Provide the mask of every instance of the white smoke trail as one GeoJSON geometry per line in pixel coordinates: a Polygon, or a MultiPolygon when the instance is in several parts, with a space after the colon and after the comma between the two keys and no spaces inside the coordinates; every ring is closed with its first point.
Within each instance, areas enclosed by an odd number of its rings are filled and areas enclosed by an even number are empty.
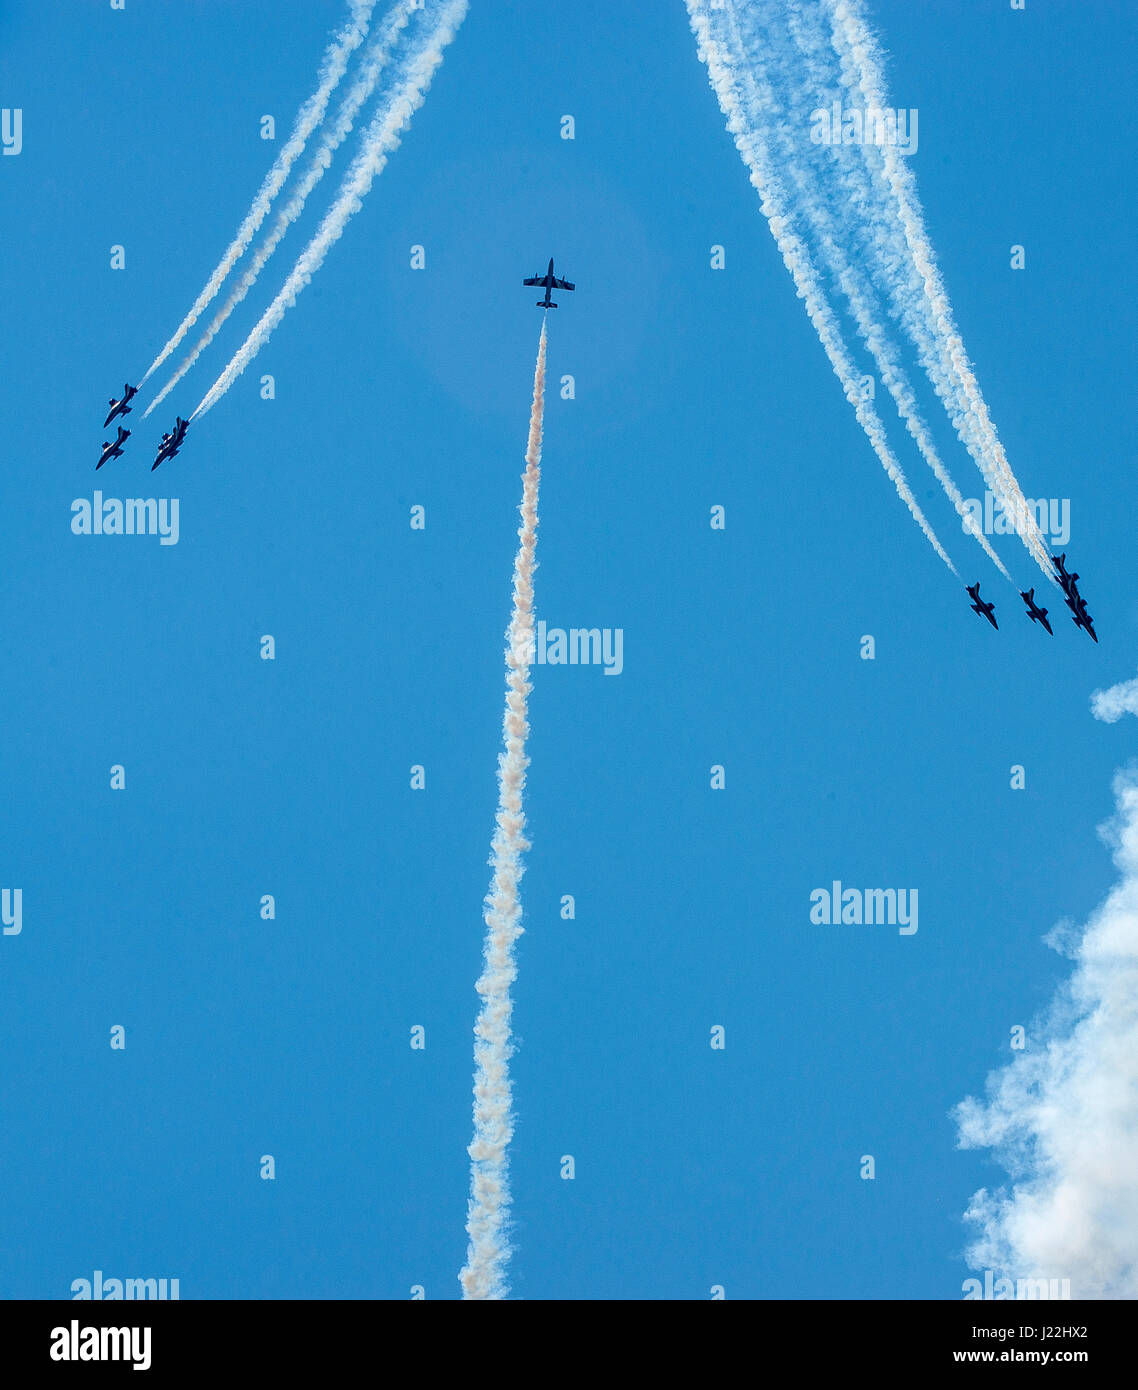
{"type": "Polygon", "coordinates": [[[308,168],[275,218],[271,228],[253,254],[239,281],[192,351],[144,412],[144,419],[159,405],[196,362],[235,308],[246,296],[289,228],[299,217],[312,190],[329,167],[335,152],[351,132],[360,109],[372,94],[383,70],[389,62],[394,46],[412,14],[421,8],[421,0],[402,0],[391,12],[365,52],[358,76],[343,100],[333,121],[321,131],[319,141],[308,168]]]}
{"type": "MultiPolygon", "coordinates": [[[[842,223],[829,206],[824,185],[801,156],[809,148],[802,125],[791,119],[791,98],[780,99],[764,58],[768,52],[780,63],[782,83],[799,99],[804,89],[813,92],[816,105],[827,85],[828,76],[823,56],[807,31],[798,21],[798,4],[788,6],[793,46],[775,32],[758,32],[748,25],[742,37],[745,45],[740,79],[746,92],[745,106],[754,125],[762,120],[770,138],[779,144],[779,166],[792,182],[796,208],[809,226],[823,261],[845,297],[861,338],[867,347],[909,433],[969,533],[973,535],[1006,579],[1012,578],[983,532],[977,527],[969,509],[941,457],[917,405],[915,393],[878,312],[876,298],[866,276],[845,250],[842,223]]],[[[848,218],[851,202],[843,198],[842,207],[848,218]]]]}
{"type": "Polygon", "coordinates": [[[536,363],[518,535],[519,544],[514,567],[512,613],[506,638],[507,693],[504,721],[504,751],[499,756],[499,797],[491,859],[493,879],[486,899],[484,969],[476,987],[483,1000],[475,1027],[474,1134],[468,1150],[471,1160],[471,1189],[467,1225],[469,1241],[466,1265],[460,1274],[464,1299],[501,1299],[507,1295],[506,1268],[510,1253],[507,1224],[509,1212],[508,1147],[514,1131],[508,1063],[513,1051],[510,1028],[512,1009],[510,989],[517,972],[513,943],[523,933],[519,886],[524,870],[522,855],[528,849],[523,802],[526,769],[527,697],[532,687],[529,678],[535,646],[533,590],[541,458],[547,333],[543,320],[536,363]]]}
{"type": "MultiPolygon", "coordinates": [[[[879,224],[892,222],[902,230],[907,253],[903,261],[910,271],[910,290],[906,297],[900,267],[890,261],[896,300],[907,301],[905,319],[929,376],[949,411],[957,431],[1007,513],[1016,523],[1016,531],[1048,580],[1056,582],[1047,547],[1007,459],[962,340],[925,225],[914,176],[895,146],[886,141],[879,145],[864,141],[861,149],[869,167],[876,167],[895,203],[879,224]],[[932,357],[939,358],[940,370],[929,370],[932,357]]],[[[864,17],[860,0],[825,0],[831,19],[835,49],[849,65],[866,110],[886,110],[882,57],[864,17]]]]}
{"type": "Polygon", "coordinates": [[[760,126],[749,119],[738,90],[738,73],[745,67],[739,34],[728,11],[710,8],[709,0],[686,0],[700,58],[704,63],[729,129],[761,200],[761,208],[810,319],[857,418],[888,476],[933,548],[953,574],[957,572],[919,506],[890,447],[882,423],[875,409],[862,396],[858,376],[806,245],[795,228],[787,196],[760,126]]]}
{"type": "Polygon", "coordinates": [[[961,1148],[991,1148],[1012,1179],[1011,1190],[977,1191],[966,1214],[977,1230],[967,1255],[970,1266],[1012,1279],[1070,1279],[1070,1296],[1085,1299],[1138,1299],[1138,956],[1138,768],[1115,775],[1116,818],[1110,829],[1120,878],[1082,931],[1058,927],[1045,939],[1075,961],[1075,970],[1054,1000],[1046,1017],[1028,1029],[1028,1049],[987,1078],[985,1102],[969,1097],[954,1110],[961,1148]]]}
{"type": "Polygon", "coordinates": [[[143,384],[176,348],[217,293],[232,267],[249,246],[312,132],[322,121],[331,95],[345,72],[352,54],[366,36],[376,0],[349,0],[350,18],[326,51],[319,76],[317,89],[299,111],[292,132],[264,180],[244,221],[183,322],[152,363],[142,379],[143,384]]]}
{"type": "Polygon", "coordinates": [[[384,168],[391,152],[397,148],[412,116],[421,105],[446,48],[459,28],[468,9],[468,0],[451,0],[439,8],[439,15],[421,46],[402,65],[403,80],[376,114],[365,133],[361,150],[349,169],[334,202],[321,225],[297,261],[282,288],[245,341],[194,411],[191,420],[207,412],[236,380],[268,340],[277,325],[318,270],[331,246],[338,240],[351,216],[358,211],[375,178],[384,168]]]}

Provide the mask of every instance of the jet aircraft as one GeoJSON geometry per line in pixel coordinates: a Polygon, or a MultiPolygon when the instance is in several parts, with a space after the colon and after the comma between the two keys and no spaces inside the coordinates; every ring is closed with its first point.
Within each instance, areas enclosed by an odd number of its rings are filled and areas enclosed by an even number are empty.
{"type": "Polygon", "coordinates": [[[1020,595],[1027,607],[1027,614],[1033,622],[1039,622],[1049,634],[1054,635],[1047,617],[1048,609],[1037,606],[1034,600],[1034,588],[1027,591],[1021,591],[1020,595]]]}
{"type": "Polygon", "coordinates": [[[554,275],[554,260],[551,256],[547,271],[544,275],[538,274],[533,277],[524,279],[523,284],[527,286],[540,286],[545,288],[545,299],[536,302],[538,307],[546,309],[559,307],[550,297],[554,288],[569,291],[575,290],[575,285],[554,275]]]}
{"type": "Polygon", "coordinates": [[[108,428],[116,416],[131,413],[129,402],[138,391],[138,387],[132,387],[128,384],[124,384],[124,396],[120,399],[110,398],[109,404],[112,408],[104,423],[104,428],[108,428]]]}
{"type": "Polygon", "coordinates": [[[1084,629],[1097,644],[1097,636],[1094,630],[1093,621],[1087,609],[1086,602],[1081,596],[1076,596],[1075,600],[1067,599],[1067,606],[1071,609],[1074,622],[1076,626],[1084,629]]]}
{"type": "Polygon", "coordinates": [[[974,586],[966,586],[966,591],[973,600],[971,607],[977,614],[983,616],[998,630],[998,624],[994,615],[994,602],[984,602],[980,597],[980,580],[974,586]]]}
{"type": "Polygon", "coordinates": [[[167,432],[163,434],[159,450],[151,469],[153,472],[165,459],[172,459],[178,452],[184,440],[189,421],[176,417],[175,431],[171,434],[167,432]]]}
{"type": "Polygon", "coordinates": [[[117,430],[117,436],[114,442],[103,441],[103,454],[96,466],[96,471],[102,467],[109,459],[120,457],[123,452],[123,446],[132,433],[120,425],[117,430]]]}
{"type": "Polygon", "coordinates": [[[1078,573],[1072,574],[1068,573],[1065,567],[1065,551],[1061,554],[1051,556],[1052,563],[1055,569],[1058,580],[1065,594],[1069,596],[1077,593],[1077,581],[1079,577],[1078,573]]]}

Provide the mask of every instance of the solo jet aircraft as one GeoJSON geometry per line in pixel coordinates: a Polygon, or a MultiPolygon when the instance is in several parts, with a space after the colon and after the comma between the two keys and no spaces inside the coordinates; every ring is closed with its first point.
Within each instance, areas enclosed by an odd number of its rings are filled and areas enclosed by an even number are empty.
{"type": "Polygon", "coordinates": [[[527,286],[540,286],[545,288],[545,299],[536,302],[538,307],[546,309],[559,307],[550,297],[554,288],[569,291],[575,290],[575,285],[554,275],[554,260],[551,256],[547,271],[543,276],[539,274],[523,280],[523,284],[527,286]]]}
{"type": "Polygon", "coordinates": [[[110,398],[109,404],[112,408],[104,423],[104,428],[108,428],[116,416],[131,413],[129,402],[138,391],[138,387],[132,387],[128,384],[124,384],[124,396],[120,399],[110,398]]]}
{"type": "Polygon", "coordinates": [[[978,581],[974,586],[966,586],[966,591],[973,600],[971,607],[977,614],[983,616],[998,630],[998,625],[994,613],[994,602],[984,602],[979,596],[980,582],[978,581]]]}
{"type": "Polygon", "coordinates": [[[1049,624],[1047,616],[1048,610],[1040,607],[1034,602],[1034,588],[1027,591],[1021,591],[1020,596],[1025,602],[1027,609],[1027,614],[1033,622],[1039,622],[1049,634],[1053,635],[1053,630],[1049,624]]]}
{"type": "Polygon", "coordinates": [[[165,459],[172,459],[178,452],[184,440],[189,421],[176,417],[175,431],[171,434],[167,432],[163,434],[159,450],[151,469],[153,472],[165,459]]]}
{"type": "Polygon", "coordinates": [[[117,432],[117,436],[114,442],[103,441],[103,454],[96,466],[96,471],[102,467],[109,459],[120,457],[123,451],[123,446],[132,433],[119,425],[117,432]]]}

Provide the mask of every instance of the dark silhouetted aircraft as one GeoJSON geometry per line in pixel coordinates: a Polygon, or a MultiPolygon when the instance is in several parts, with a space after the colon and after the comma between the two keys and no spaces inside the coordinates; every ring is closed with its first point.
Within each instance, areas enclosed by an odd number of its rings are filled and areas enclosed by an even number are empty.
{"type": "Polygon", "coordinates": [[[1047,617],[1048,610],[1037,606],[1034,600],[1034,588],[1027,591],[1021,591],[1020,595],[1027,607],[1027,614],[1033,622],[1039,622],[1049,634],[1054,635],[1047,617]]]}
{"type": "Polygon", "coordinates": [[[1064,593],[1070,596],[1077,593],[1076,585],[1079,577],[1078,573],[1072,574],[1068,573],[1065,567],[1065,552],[1058,555],[1052,555],[1051,560],[1064,593]]]}
{"type": "Polygon", "coordinates": [[[1087,610],[1086,601],[1079,596],[1073,601],[1069,599],[1065,601],[1072,612],[1073,620],[1076,626],[1085,629],[1097,645],[1097,636],[1093,627],[1093,621],[1087,610]]]}
{"type": "Polygon", "coordinates": [[[175,431],[171,434],[167,432],[163,434],[159,450],[151,469],[153,472],[165,459],[172,459],[178,452],[184,440],[189,421],[176,417],[175,431]]]}
{"type": "Polygon", "coordinates": [[[112,458],[116,458],[122,455],[124,442],[130,437],[130,431],[119,425],[117,432],[117,439],[113,442],[103,441],[103,454],[96,466],[96,471],[112,458]]]}
{"type": "Polygon", "coordinates": [[[112,408],[104,423],[104,428],[108,427],[117,416],[131,413],[129,402],[138,391],[138,387],[132,387],[124,382],[124,396],[120,399],[110,398],[109,404],[112,408]]]}
{"type": "Polygon", "coordinates": [[[1070,609],[1076,626],[1084,628],[1096,643],[1098,639],[1093,627],[1093,621],[1087,611],[1086,601],[1077,589],[1078,573],[1067,573],[1065,566],[1065,553],[1050,557],[1064,592],[1066,606],[1070,609]]]}
{"type": "Polygon", "coordinates": [[[994,613],[994,603],[986,603],[979,597],[980,584],[978,580],[974,586],[966,586],[966,591],[973,600],[971,607],[977,614],[985,617],[995,629],[999,629],[994,613]]]}
{"type": "Polygon", "coordinates": [[[1092,639],[1097,644],[1098,639],[1093,626],[1093,621],[1089,615],[1085,610],[1081,610],[1073,616],[1076,626],[1085,629],[1092,639]]]}
{"type": "Polygon", "coordinates": [[[527,286],[540,286],[545,288],[545,299],[536,302],[538,307],[546,309],[559,307],[551,298],[552,289],[571,291],[575,290],[575,285],[554,275],[554,260],[551,256],[546,274],[523,279],[523,284],[527,286]]]}

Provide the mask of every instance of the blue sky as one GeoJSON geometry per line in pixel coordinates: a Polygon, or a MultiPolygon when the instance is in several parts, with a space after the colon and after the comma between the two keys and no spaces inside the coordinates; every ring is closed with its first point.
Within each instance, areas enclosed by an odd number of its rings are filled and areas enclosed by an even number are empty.
{"type": "MultiPolygon", "coordinates": [[[[182,1297],[456,1297],[465,1248],[472,1037],[503,692],[502,648],[539,313],[518,281],[549,260],[579,285],[552,317],[536,603],[549,625],[623,628],[625,669],[539,667],[530,709],[529,854],[516,1007],[513,1293],[520,1298],[728,1298],[960,1297],[968,1197],[1003,1174],[983,1153],[957,1152],[949,1109],[1008,1058],[1008,1033],[1043,1007],[1068,967],[1039,940],[1059,918],[1083,919],[1114,879],[1095,827],[1112,812],[1111,774],[1133,754],[1132,730],[1091,720],[1088,693],[1135,672],[1133,339],[1132,134],[1124,113],[1138,18],[1129,5],[874,4],[896,105],[920,108],[917,182],[963,335],[1025,494],[1071,499],[1072,553],[1100,631],[1096,648],[1058,611],[1054,641],[1033,627],[907,448],[905,466],[952,556],[998,603],[999,635],[978,621],[883,477],[800,308],[708,85],[679,0],[652,11],[585,0],[471,8],[421,111],[363,208],[253,366],[155,475],[147,470],[160,431],[193,408],[281,282],[337,187],[342,158],[208,357],[96,477],[103,401],[145,371],[218,260],[278,147],[258,138],[263,113],[285,134],[345,8],[338,3],[13,4],[0,11],[0,106],[23,110],[23,151],[0,161],[0,369],[7,388],[0,613],[9,669],[0,687],[1,887],[23,889],[23,933],[0,939],[0,1003],[6,1058],[0,1130],[0,1295],[55,1298],[92,1273],[180,1277],[182,1297]],[[179,498],[180,540],[72,535],[71,503],[94,491],[179,498]],[[919,889],[919,932],[809,923],[810,891],[832,883],[919,889]]],[[[941,414],[936,437],[966,497],[984,486],[941,414]]],[[[1014,536],[998,544],[1020,587],[1039,582],[1014,536]]]]}

